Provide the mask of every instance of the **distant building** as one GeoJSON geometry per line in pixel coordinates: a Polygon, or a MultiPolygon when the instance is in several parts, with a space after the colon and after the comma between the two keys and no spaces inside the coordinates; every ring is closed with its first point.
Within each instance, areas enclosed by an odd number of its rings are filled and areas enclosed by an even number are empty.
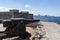
{"type": "Polygon", "coordinates": [[[0,21],[1,19],[5,19],[16,18],[24,18],[29,19],[33,19],[33,14],[29,14],[29,12],[25,11],[18,12],[20,11],[18,10],[11,10],[8,12],[0,12],[0,21]]]}

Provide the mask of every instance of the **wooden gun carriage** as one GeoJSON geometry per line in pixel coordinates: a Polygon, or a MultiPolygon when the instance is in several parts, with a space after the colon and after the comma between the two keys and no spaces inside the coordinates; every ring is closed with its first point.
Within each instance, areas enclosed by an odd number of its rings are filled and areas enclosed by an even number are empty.
{"type": "Polygon", "coordinates": [[[12,18],[9,20],[2,20],[3,26],[4,27],[6,27],[6,30],[2,32],[0,32],[1,36],[0,34],[0,40],[4,39],[2,38],[7,38],[17,36],[21,36],[19,37],[25,39],[26,37],[31,36],[27,31],[26,33],[26,25],[30,23],[39,22],[40,20],[27,19],[21,18],[12,18]]]}

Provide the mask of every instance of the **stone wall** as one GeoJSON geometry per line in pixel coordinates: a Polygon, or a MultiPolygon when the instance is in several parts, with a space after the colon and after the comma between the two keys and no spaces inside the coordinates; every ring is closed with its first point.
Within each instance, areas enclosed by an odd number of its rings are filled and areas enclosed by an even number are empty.
{"type": "Polygon", "coordinates": [[[12,15],[8,12],[0,12],[0,19],[10,19],[12,15]]]}

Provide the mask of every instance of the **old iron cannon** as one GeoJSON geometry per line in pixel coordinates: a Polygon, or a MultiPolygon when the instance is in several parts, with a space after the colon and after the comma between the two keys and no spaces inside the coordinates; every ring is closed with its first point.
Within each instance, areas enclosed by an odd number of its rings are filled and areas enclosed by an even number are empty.
{"type": "Polygon", "coordinates": [[[0,34],[0,40],[5,39],[3,38],[8,38],[16,36],[20,36],[20,38],[25,39],[28,37],[29,38],[31,36],[30,33],[26,32],[26,25],[30,23],[39,22],[41,20],[34,20],[30,19],[18,18],[12,18],[9,20],[2,20],[3,26],[4,27],[6,27],[6,30],[2,32],[0,32],[1,36],[0,34]]]}

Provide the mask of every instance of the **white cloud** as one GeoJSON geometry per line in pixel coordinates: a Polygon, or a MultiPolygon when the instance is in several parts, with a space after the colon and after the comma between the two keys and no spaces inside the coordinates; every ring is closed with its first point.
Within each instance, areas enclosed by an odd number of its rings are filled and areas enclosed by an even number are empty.
{"type": "Polygon", "coordinates": [[[5,7],[0,7],[0,11],[8,11],[10,9],[5,7]]]}
{"type": "MultiPolygon", "coordinates": [[[[52,15],[56,16],[60,16],[60,12],[57,13],[52,11],[42,10],[40,10],[36,9],[38,10],[34,9],[26,9],[14,8],[2,7],[0,5],[0,12],[3,11],[1,12],[5,11],[9,11],[11,9],[18,9],[20,11],[28,11],[32,14],[36,15],[40,14],[41,15],[49,15],[54,16],[52,15]]],[[[27,6],[26,5],[26,7],[27,7],[27,6]]]]}
{"type": "Polygon", "coordinates": [[[0,11],[9,11],[11,9],[20,9],[18,8],[13,8],[1,7],[0,5],[0,11]]]}
{"type": "Polygon", "coordinates": [[[25,7],[31,7],[31,5],[27,4],[26,3],[25,7]]]}

